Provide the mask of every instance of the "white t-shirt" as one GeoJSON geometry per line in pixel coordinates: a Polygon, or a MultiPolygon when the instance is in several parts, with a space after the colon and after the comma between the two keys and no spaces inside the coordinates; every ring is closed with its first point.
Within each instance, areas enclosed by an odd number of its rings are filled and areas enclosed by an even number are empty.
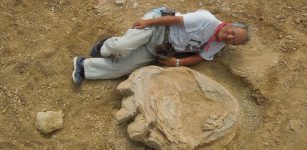
{"type": "Polygon", "coordinates": [[[176,13],[176,16],[183,16],[184,26],[170,26],[170,30],[169,41],[173,46],[177,52],[194,52],[198,53],[203,58],[207,60],[213,60],[214,55],[220,51],[226,44],[223,42],[218,42],[214,41],[209,43],[209,48],[206,52],[203,48],[199,48],[202,46],[210,39],[210,37],[214,35],[214,32],[218,25],[223,22],[219,20],[208,11],[206,10],[200,10],[190,13],[184,14],[176,13]]]}

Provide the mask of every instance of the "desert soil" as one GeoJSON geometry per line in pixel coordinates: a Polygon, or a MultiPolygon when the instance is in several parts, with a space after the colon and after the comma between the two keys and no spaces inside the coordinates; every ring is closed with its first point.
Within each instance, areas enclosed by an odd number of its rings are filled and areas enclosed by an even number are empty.
{"type": "Polygon", "coordinates": [[[129,140],[126,132],[127,124],[118,124],[114,117],[114,113],[121,107],[121,96],[115,87],[128,77],[112,80],[85,81],[81,87],[76,87],[71,78],[72,60],[74,56],[84,56],[89,57],[89,50],[92,44],[102,35],[110,34],[120,36],[139,18],[150,9],[164,5],[175,9],[180,12],[185,13],[200,9],[208,9],[220,19],[226,21],[244,21],[251,25],[252,31],[252,40],[244,46],[229,46],[213,61],[201,63],[190,68],[211,77],[227,88],[238,101],[241,111],[240,128],[235,138],[225,149],[256,149],[306,150],[307,142],[307,52],[306,47],[307,35],[307,0],[301,0],[215,0],[126,0],[123,6],[116,6],[112,0],[1,0],[0,5],[0,120],[0,149],[110,149],[130,150],[141,149],[148,149],[139,143],[129,140]],[[49,135],[42,135],[35,129],[35,117],[38,111],[56,111],[63,110],[64,116],[64,128],[49,135]]]}

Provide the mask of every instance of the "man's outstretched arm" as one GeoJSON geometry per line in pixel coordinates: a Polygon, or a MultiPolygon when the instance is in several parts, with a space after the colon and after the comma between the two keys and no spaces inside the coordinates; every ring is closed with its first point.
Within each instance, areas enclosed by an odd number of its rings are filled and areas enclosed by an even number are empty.
{"type": "Polygon", "coordinates": [[[144,20],[140,20],[136,21],[133,25],[133,28],[140,29],[142,29],[149,26],[158,25],[177,25],[182,26],[184,25],[183,18],[182,16],[163,16],[161,17],[152,19],[144,20]]]}
{"type": "MultiPolygon", "coordinates": [[[[185,58],[180,59],[180,66],[188,66],[200,63],[201,62],[204,60],[200,55],[192,55],[194,56],[190,56],[185,58]]],[[[173,58],[165,59],[165,60],[163,59],[157,60],[161,63],[166,66],[176,66],[177,59],[174,56],[173,58]]]]}

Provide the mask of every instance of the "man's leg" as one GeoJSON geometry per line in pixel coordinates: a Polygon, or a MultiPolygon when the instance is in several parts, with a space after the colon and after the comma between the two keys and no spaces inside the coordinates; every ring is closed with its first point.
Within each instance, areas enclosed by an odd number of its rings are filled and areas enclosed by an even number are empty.
{"type": "Polygon", "coordinates": [[[84,68],[85,78],[88,79],[112,79],[121,77],[130,73],[134,71],[135,69],[148,65],[153,62],[154,58],[154,56],[149,52],[148,51],[145,46],[141,46],[136,50],[132,51],[129,55],[123,58],[121,58],[117,61],[113,61],[112,59],[108,58],[89,58],[84,60],[84,68]]]}
{"type": "Polygon", "coordinates": [[[145,29],[129,29],[125,35],[121,37],[113,37],[105,41],[100,50],[100,53],[102,57],[105,57],[114,56],[118,58],[124,57],[128,56],[131,52],[148,43],[150,39],[152,36],[152,32],[153,32],[151,28],[147,28],[145,29]]]}

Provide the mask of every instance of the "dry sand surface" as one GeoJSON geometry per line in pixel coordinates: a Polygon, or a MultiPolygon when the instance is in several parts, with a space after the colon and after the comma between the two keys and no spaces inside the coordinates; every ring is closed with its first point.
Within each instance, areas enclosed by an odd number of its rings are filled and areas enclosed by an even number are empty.
{"type": "Polygon", "coordinates": [[[91,149],[112,149],[129,150],[148,149],[139,143],[129,140],[126,132],[127,124],[118,124],[114,117],[114,113],[121,107],[121,96],[115,87],[128,77],[112,80],[87,81],[78,89],[71,80],[72,62],[73,57],[82,55],[88,57],[90,48],[100,35],[110,34],[121,35],[139,18],[147,11],[153,8],[165,5],[184,13],[199,9],[208,9],[220,19],[227,21],[244,21],[250,24],[253,30],[252,40],[247,45],[234,47],[230,46],[224,49],[222,55],[215,57],[214,61],[202,63],[191,68],[214,79],[227,88],[238,101],[241,112],[240,128],[235,138],[225,149],[243,150],[248,149],[301,150],[306,149],[307,143],[307,54],[306,46],[307,36],[307,0],[184,0],[126,0],[123,6],[116,6],[112,0],[1,0],[0,5],[0,120],[0,149],[91,149]],[[64,125],[62,129],[49,135],[42,135],[35,129],[35,117],[38,111],[63,111],[64,117],[64,125]]]}

